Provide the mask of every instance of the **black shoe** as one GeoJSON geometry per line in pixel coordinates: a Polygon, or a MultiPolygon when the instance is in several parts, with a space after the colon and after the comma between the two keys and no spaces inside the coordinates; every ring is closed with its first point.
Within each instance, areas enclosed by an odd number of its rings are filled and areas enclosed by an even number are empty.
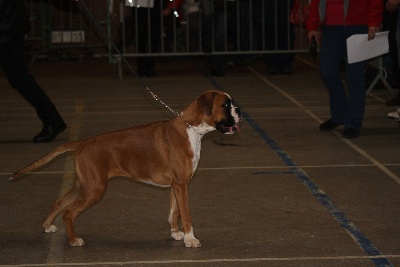
{"type": "Polygon", "coordinates": [[[282,74],[288,75],[292,75],[294,73],[292,69],[293,68],[287,67],[286,67],[281,70],[282,74]]]}
{"type": "Polygon", "coordinates": [[[398,95],[394,98],[393,99],[386,102],[385,105],[388,106],[400,106],[400,94],[398,95]]]}
{"type": "Polygon", "coordinates": [[[53,124],[46,126],[44,126],[42,130],[38,135],[33,138],[33,143],[39,143],[50,142],[54,140],[57,136],[60,133],[66,129],[67,125],[63,122],[58,124],[53,124]]]}
{"type": "Polygon", "coordinates": [[[210,75],[213,76],[220,77],[224,77],[225,75],[225,73],[220,69],[213,69],[210,71],[210,75]]]}
{"type": "Polygon", "coordinates": [[[146,71],[146,76],[149,77],[156,77],[157,75],[154,69],[150,69],[146,71]]]}
{"type": "Polygon", "coordinates": [[[268,67],[268,69],[267,73],[270,75],[274,75],[278,74],[278,71],[276,67],[268,67]]]}
{"type": "Polygon", "coordinates": [[[325,122],[321,124],[320,125],[319,127],[320,131],[329,131],[343,124],[344,123],[333,123],[331,119],[330,119],[325,122]]]}
{"type": "Polygon", "coordinates": [[[343,133],[342,138],[350,139],[358,137],[360,135],[359,131],[356,130],[352,128],[345,128],[344,132],[343,133]]]}

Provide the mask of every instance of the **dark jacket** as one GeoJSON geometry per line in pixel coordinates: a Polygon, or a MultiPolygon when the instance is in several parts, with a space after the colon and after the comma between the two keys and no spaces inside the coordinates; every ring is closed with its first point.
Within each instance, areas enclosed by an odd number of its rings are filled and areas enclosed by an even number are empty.
{"type": "Polygon", "coordinates": [[[27,11],[25,0],[0,0],[0,45],[12,41],[19,41],[23,40],[24,35],[30,30],[30,24],[27,11]]]}

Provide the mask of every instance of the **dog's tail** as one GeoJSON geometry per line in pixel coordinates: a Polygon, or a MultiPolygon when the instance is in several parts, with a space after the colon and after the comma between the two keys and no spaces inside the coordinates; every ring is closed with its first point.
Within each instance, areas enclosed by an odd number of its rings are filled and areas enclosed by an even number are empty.
{"type": "Polygon", "coordinates": [[[83,142],[81,141],[76,141],[74,142],[70,142],[60,146],[55,149],[40,159],[34,162],[22,169],[14,173],[9,179],[9,181],[12,181],[17,178],[42,166],[46,164],[58,156],[66,152],[74,150],[83,142]]]}

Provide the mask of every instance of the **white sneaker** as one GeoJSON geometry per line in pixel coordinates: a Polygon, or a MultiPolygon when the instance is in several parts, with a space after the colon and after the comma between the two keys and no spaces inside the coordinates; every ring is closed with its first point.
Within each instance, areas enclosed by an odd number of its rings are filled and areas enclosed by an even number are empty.
{"type": "Polygon", "coordinates": [[[387,113],[387,117],[395,119],[400,119],[400,109],[396,110],[397,111],[387,113]]]}

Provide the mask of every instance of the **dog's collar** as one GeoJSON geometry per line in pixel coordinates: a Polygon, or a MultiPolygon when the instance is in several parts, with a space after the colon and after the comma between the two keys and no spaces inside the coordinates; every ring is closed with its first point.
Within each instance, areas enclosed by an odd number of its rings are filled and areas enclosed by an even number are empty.
{"type": "Polygon", "coordinates": [[[195,129],[196,128],[184,120],[182,116],[182,112],[180,113],[174,110],[165,103],[155,94],[151,91],[151,89],[146,86],[145,85],[145,89],[151,94],[154,99],[160,103],[166,108],[169,110],[183,121],[188,127],[193,129],[196,133],[200,135],[204,135],[206,133],[200,133],[195,129]]]}
{"type": "Polygon", "coordinates": [[[177,115],[189,128],[193,129],[196,133],[200,135],[204,135],[206,133],[199,133],[194,126],[193,126],[186,121],[185,121],[181,115],[183,114],[181,113],[177,115]]]}

